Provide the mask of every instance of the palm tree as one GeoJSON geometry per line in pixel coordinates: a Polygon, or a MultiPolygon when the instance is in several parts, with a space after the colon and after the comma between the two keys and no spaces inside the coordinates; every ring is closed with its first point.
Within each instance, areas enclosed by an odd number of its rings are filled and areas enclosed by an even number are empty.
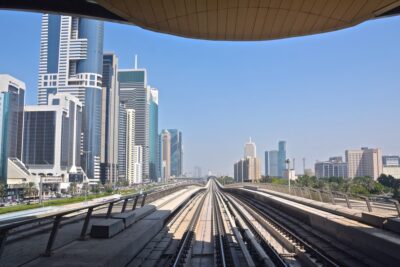
{"type": "Polygon", "coordinates": [[[77,183],[75,182],[71,182],[69,188],[68,192],[69,190],[69,192],[72,196],[76,194],[77,188],[77,183]]]}
{"type": "Polygon", "coordinates": [[[27,184],[25,184],[24,189],[24,196],[28,196],[29,200],[29,205],[30,203],[30,199],[32,196],[35,197],[37,195],[38,191],[36,187],[34,182],[30,182],[27,184]]]}

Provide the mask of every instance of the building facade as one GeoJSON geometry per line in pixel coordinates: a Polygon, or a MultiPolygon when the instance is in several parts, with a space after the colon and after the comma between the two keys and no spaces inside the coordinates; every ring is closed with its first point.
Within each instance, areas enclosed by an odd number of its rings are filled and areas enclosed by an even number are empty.
{"type": "Polygon", "coordinates": [[[38,86],[38,101],[39,105],[48,105],[48,95],[58,93],[68,93],[78,98],[83,105],[82,134],[82,143],[81,158],[82,166],[86,175],[91,183],[96,183],[100,181],[100,173],[101,117],[102,91],[103,43],[104,27],[102,22],[84,18],[50,14],[43,14],[42,22],[39,71],[38,86]]]}
{"type": "Polygon", "coordinates": [[[161,180],[166,181],[170,178],[171,174],[171,136],[168,130],[163,130],[160,136],[161,144],[161,180]]]}
{"type": "Polygon", "coordinates": [[[126,172],[126,160],[127,146],[126,142],[127,130],[127,111],[126,106],[124,103],[120,103],[119,106],[118,138],[118,180],[121,181],[127,181],[126,172]]]}
{"type": "Polygon", "coordinates": [[[249,141],[250,142],[245,143],[244,150],[244,158],[251,157],[255,158],[256,156],[257,158],[256,147],[256,146],[254,142],[253,143],[250,136],[249,141]]]}
{"type": "Polygon", "coordinates": [[[118,78],[120,90],[120,102],[124,103],[127,109],[135,109],[135,145],[141,146],[143,150],[143,178],[146,179],[149,177],[149,134],[150,118],[149,120],[150,107],[149,103],[150,97],[150,88],[147,87],[147,71],[144,69],[138,69],[122,69],[118,71],[118,78]]]}
{"type": "Polygon", "coordinates": [[[329,159],[329,161],[315,163],[315,175],[318,179],[322,178],[339,177],[343,178],[347,178],[348,173],[347,172],[347,163],[342,161],[342,157],[334,157],[329,159]]]}
{"type": "Polygon", "coordinates": [[[70,183],[69,175],[82,175],[80,150],[81,146],[82,104],[77,98],[72,95],[61,93],[54,95],[49,95],[48,105],[28,106],[25,107],[24,131],[23,140],[24,144],[23,155],[23,161],[30,173],[51,178],[53,183],[70,183]]]}
{"type": "Polygon", "coordinates": [[[178,177],[182,175],[183,155],[183,149],[182,134],[179,130],[175,129],[168,129],[167,131],[169,132],[170,136],[170,153],[171,153],[170,157],[171,163],[170,168],[170,172],[171,176],[178,177]]]}
{"type": "Polygon", "coordinates": [[[397,179],[400,179],[400,166],[396,166],[390,165],[388,166],[383,166],[383,171],[382,169],[383,174],[387,175],[387,176],[391,175],[393,177],[397,179]]]}
{"type": "Polygon", "coordinates": [[[383,166],[400,166],[400,157],[398,156],[383,156],[382,159],[383,166]]]}
{"type": "Polygon", "coordinates": [[[159,142],[158,137],[159,139],[158,128],[158,90],[154,88],[151,88],[150,91],[149,117],[149,176],[150,180],[156,182],[160,176],[159,157],[159,142]]]}
{"type": "Polygon", "coordinates": [[[265,170],[264,174],[265,176],[269,176],[270,175],[269,170],[269,153],[270,152],[266,151],[264,153],[264,160],[265,158],[264,163],[265,170]]]}
{"type": "Polygon", "coordinates": [[[283,177],[284,175],[284,171],[286,170],[286,166],[285,164],[287,155],[286,154],[286,141],[279,141],[278,146],[278,177],[283,177]]]}
{"type": "Polygon", "coordinates": [[[126,169],[126,180],[128,181],[129,185],[138,184],[142,182],[142,159],[143,155],[142,151],[142,147],[135,145],[136,123],[135,117],[136,113],[134,109],[126,109],[126,165],[125,163],[126,169]]]}
{"type": "Polygon", "coordinates": [[[100,169],[100,179],[103,184],[108,183],[115,185],[118,180],[118,148],[119,114],[119,90],[117,74],[118,76],[118,59],[115,54],[111,53],[103,54],[103,66],[102,83],[103,87],[102,102],[101,150],[100,169]]]}
{"type": "Polygon", "coordinates": [[[20,184],[29,175],[22,163],[23,137],[24,111],[23,113],[25,96],[25,83],[9,75],[4,74],[0,74],[0,183],[7,184],[20,184]]]}
{"type": "Polygon", "coordinates": [[[363,176],[367,176],[372,178],[376,180],[382,173],[383,169],[382,158],[382,153],[381,149],[371,149],[366,147],[359,150],[346,150],[345,154],[346,156],[347,168],[347,177],[351,178],[363,176]]]}
{"type": "Polygon", "coordinates": [[[278,177],[278,168],[279,156],[279,152],[276,150],[271,150],[273,151],[269,151],[269,176],[274,177],[278,177]]]}

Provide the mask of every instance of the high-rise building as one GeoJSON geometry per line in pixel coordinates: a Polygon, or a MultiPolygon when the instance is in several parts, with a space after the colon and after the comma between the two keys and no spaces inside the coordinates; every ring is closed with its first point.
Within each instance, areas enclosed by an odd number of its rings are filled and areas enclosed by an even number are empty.
{"type": "Polygon", "coordinates": [[[347,163],[342,161],[342,157],[331,157],[328,161],[315,163],[315,175],[318,179],[323,178],[338,177],[347,178],[347,163]]]}
{"type": "Polygon", "coordinates": [[[388,166],[400,166],[400,157],[398,156],[383,156],[382,159],[383,165],[387,167],[388,166]]]}
{"type": "Polygon", "coordinates": [[[258,181],[261,177],[260,170],[260,162],[258,158],[249,157],[240,160],[234,164],[234,178],[236,182],[242,182],[249,181],[254,182],[258,181]]]}
{"type": "Polygon", "coordinates": [[[286,160],[286,141],[279,141],[278,148],[278,177],[283,177],[284,172],[286,168],[285,164],[286,160]]]}
{"type": "Polygon", "coordinates": [[[381,175],[383,170],[382,157],[382,153],[381,149],[370,149],[365,147],[360,150],[346,150],[345,154],[346,156],[347,168],[348,172],[347,173],[347,177],[352,178],[356,177],[367,176],[376,179],[381,175]]]}
{"type": "Polygon", "coordinates": [[[108,183],[115,184],[118,179],[118,141],[119,119],[119,91],[117,75],[118,73],[118,59],[114,53],[107,53],[103,55],[103,72],[102,77],[103,81],[102,108],[101,144],[100,173],[100,179],[103,184],[108,183]]]}
{"type": "Polygon", "coordinates": [[[38,101],[39,105],[46,105],[48,100],[48,95],[58,93],[68,93],[78,98],[83,105],[82,136],[82,147],[81,156],[83,169],[92,184],[100,181],[100,167],[101,123],[103,48],[103,37],[104,31],[103,22],[93,20],[85,18],[51,14],[44,14],[42,18],[42,23],[39,70],[38,89],[38,101]]]}
{"type": "Polygon", "coordinates": [[[170,165],[171,176],[178,177],[182,175],[183,155],[182,133],[176,129],[169,129],[166,131],[168,131],[170,135],[170,139],[171,146],[170,150],[171,152],[170,160],[171,158],[171,167],[170,165]]]}
{"type": "Polygon", "coordinates": [[[194,168],[193,177],[196,178],[201,178],[202,176],[202,170],[200,166],[195,166],[194,168]]]}
{"type": "Polygon", "coordinates": [[[249,141],[249,142],[245,144],[244,149],[244,158],[251,157],[257,157],[256,148],[256,146],[254,142],[253,143],[250,136],[249,141]]]}
{"type": "Polygon", "coordinates": [[[265,174],[263,175],[268,176],[269,176],[269,152],[267,151],[266,150],[264,154],[265,156],[265,160],[264,164],[265,168],[265,174]]]}
{"type": "Polygon", "coordinates": [[[158,136],[159,138],[158,129],[158,90],[154,88],[151,88],[150,91],[149,121],[149,176],[152,181],[157,181],[158,177],[160,177],[159,168],[160,170],[159,163],[159,145],[158,136]]]}
{"type": "Polygon", "coordinates": [[[21,162],[23,145],[23,124],[24,114],[23,110],[24,106],[25,87],[25,83],[9,75],[4,74],[0,74],[0,183],[7,184],[20,184],[25,177],[29,175],[21,162]]]}
{"type": "Polygon", "coordinates": [[[167,181],[170,178],[171,174],[171,136],[168,130],[163,130],[160,136],[160,139],[162,143],[161,150],[161,177],[163,181],[167,181]]]}
{"type": "Polygon", "coordinates": [[[28,106],[25,107],[24,131],[23,140],[24,144],[23,155],[23,162],[32,174],[41,174],[44,176],[50,176],[54,182],[62,183],[63,182],[68,183],[70,174],[75,175],[82,174],[80,150],[81,144],[82,105],[78,99],[70,94],[59,93],[55,95],[49,95],[48,105],[28,106]]]}
{"type": "Polygon", "coordinates": [[[244,155],[245,157],[234,164],[234,178],[237,182],[250,181],[254,182],[257,181],[261,178],[260,167],[260,162],[256,155],[256,146],[254,142],[252,142],[250,137],[249,142],[245,144],[244,149],[244,155]]]}
{"type": "Polygon", "coordinates": [[[135,146],[135,135],[136,131],[135,118],[135,110],[131,109],[126,109],[126,172],[125,170],[126,175],[126,179],[130,185],[137,184],[142,182],[142,146],[135,146]]]}
{"type": "Polygon", "coordinates": [[[272,177],[277,177],[279,176],[278,172],[279,152],[276,150],[272,150],[270,151],[269,152],[269,175],[272,177]]]}
{"type": "Polygon", "coordinates": [[[120,103],[119,107],[119,111],[118,142],[118,180],[123,181],[127,181],[126,172],[126,156],[127,146],[126,142],[127,130],[127,111],[126,107],[124,103],[120,103]]]}
{"type": "Polygon", "coordinates": [[[150,122],[149,115],[150,111],[149,107],[150,93],[150,89],[147,85],[147,73],[145,69],[122,69],[118,71],[118,78],[120,90],[120,101],[124,103],[127,109],[135,109],[135,145],[142,146],[143,152],[143,178],[147,179],[149,175],[149,130],[150,122]]]}

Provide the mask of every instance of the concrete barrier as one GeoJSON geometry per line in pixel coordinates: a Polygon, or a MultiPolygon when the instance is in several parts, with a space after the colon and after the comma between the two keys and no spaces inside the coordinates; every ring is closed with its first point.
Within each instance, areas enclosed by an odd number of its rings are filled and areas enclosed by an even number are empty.
{"type": "Polygon", "coordinates": [[[94,238],[110,238],[114,236],[120,232],[124,230],[125,226],[123,220],[119,219],[103,219],[98,221],[97,220],[96,224],[92,225],[90,236],[94,238]]]}

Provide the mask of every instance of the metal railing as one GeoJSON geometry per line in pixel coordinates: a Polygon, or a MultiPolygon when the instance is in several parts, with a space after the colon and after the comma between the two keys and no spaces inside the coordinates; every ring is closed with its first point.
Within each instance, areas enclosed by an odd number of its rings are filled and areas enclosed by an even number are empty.
{"type": "Polygon", "coordinates": [[[383,207],[379,207],[379,205],[386,205],[391,208],[396,212],[398,217],[400,217],[400,205],[398,201],[394,199],[388,198],[384,198],[380,196],[367,196],[357,195],[341,192],[304,187],[292,186],[290,188],[286,185],[280,185],[268,183],[240,183],[228,185],[232,187],[251,186],[255,186],[260,188],[264,188],[268,190],[274,191],[308,199],[325,203],[329,203],[335,205],[340,205],[341,203],[350,209],[354,209],[354,204],[360,203],[360,204],[364,203],[366,208],[369,212],[373,212],[379,209],[384,209],[383,207]],[[379,198],[384,199],[384,202],[372,201],[373,199],[377,199],[379,198]]]}
{"type": "Polygon", "coordinates": [[[35,223],[40,223],[43,221],[51,221],[52,225],[46,248],[42,256],[51,256],[52,249],[62,220],[67,215],[74,213],[79,213],[75,216],[83,215],[86,209],[86,213],[79,238],[79,240],[85,240],[85,238],[93,211],[107,208],[106,216],[100,216],[109,219],[117,203],[122,205],[121,209],[117,212],[122,213],[128,211],[128,201],[133,201],[132,207],[129,210],[132,211],[136,209],[139,199],[141,199],[140,205],[142,208],[145,204],[147,196],[159,196],[159,194],[168,193],[172,190],[174,192],[181,188],[194,184],[192,183],[180,183],[180,184],[164,186],[146,191],[146,192],[127,195],[116,199],[109,199],[98,203],[82,206],[84,207],[73,208],[55,212],[50,212],[43,214],[39,214],[32,218],[25,218],[18,220],[7,221],[2,223],[0,221],[0,260],[5,248],[7,240],[10,234],[11,230],[15,229],[19,227],[35,223]]]}

